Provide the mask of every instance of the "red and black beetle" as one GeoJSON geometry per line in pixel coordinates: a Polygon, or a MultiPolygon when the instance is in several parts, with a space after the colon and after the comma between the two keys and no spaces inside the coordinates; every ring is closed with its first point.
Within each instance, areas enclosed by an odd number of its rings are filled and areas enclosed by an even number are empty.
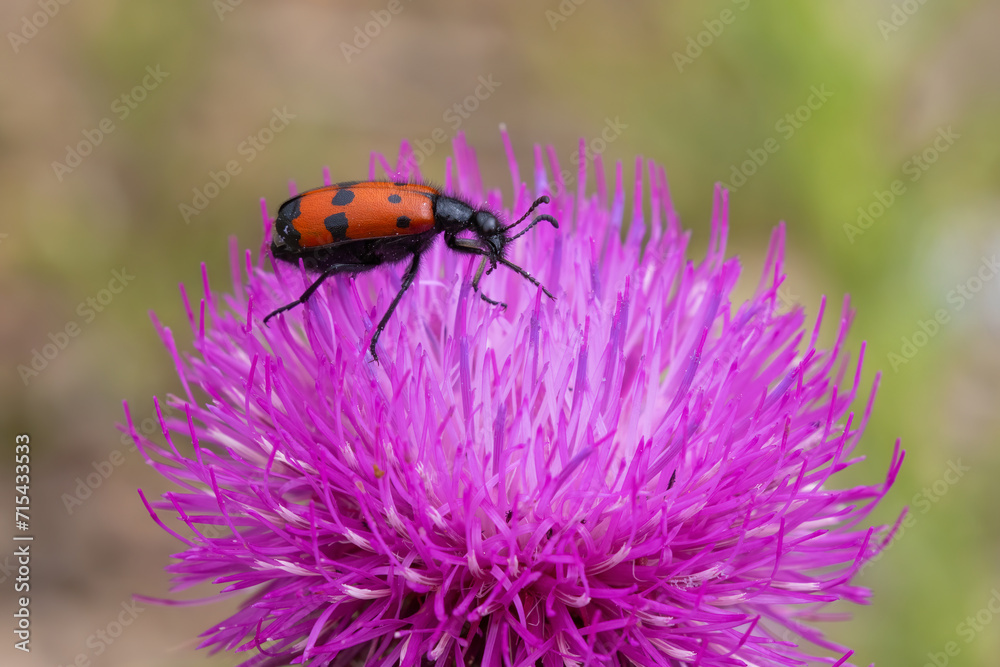
{"type": "MultiPolygon", "coordinates": [[[[488,260],[490,265],[487,274],[501,264],[515,271],[554,298],[532,275],[505,258],[506,245],[543,220],[558,228],[558,221],[550,215],[538,215],[522,230],[512,237],[509,233],[542,204],[550,202],[546,195],[536,199],[526,213],[512,224],[503,226],[491,211],[476,208],[460,200],[443,194],[437,188],[417,183],[374,181],[352,181],[310,190],[289,199],[279,207],[272,238],[271,253],[274,258],[292,263],[302,262],[307,270],[321,273],[297,300],[273,311],[264,318],[265,323],[274,316],[305,302],[329,275],[340,273],[360,273],[388,263],[395,263],[410,258],[410,264],[403,276],[400,289],[377,326],[370,342],[371,355],[377,362],[376,343],[403,295],[411,285],[419,269],[421,255],[442,232],[448,247],[455,251],[484,257],[471,284],[476,292],[488,260]],[[474,238],[458,238],[466,229],[474,234],[474,238]]],[[[494,305],[505,305],[480,293],[481,298],[494,305]]]]}

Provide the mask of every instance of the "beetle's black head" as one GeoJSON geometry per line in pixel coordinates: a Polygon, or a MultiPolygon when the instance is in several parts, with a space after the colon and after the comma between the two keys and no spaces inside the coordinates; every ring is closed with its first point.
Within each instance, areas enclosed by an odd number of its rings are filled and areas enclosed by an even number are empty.
{"type": "Polygon", "coordinates": [[[272,256],[279,259],[292,260],[302,252],[300,244],[301,234],[295,226],[295,219],[299,217],[299,198],[293,198],[282,205],[279,209],[274,225],[271,248],[272,256]]]}
{"type": "Polygon", "coordinates": [[[509,238],[505,230],[503,229],[495,215],[485,210],[480,210],[475,212],[472,218],[472,228],[476,235],[486,244],[494,258],[502,256],[503,250],[509,238]]]}
{"type": "Polygon", "coordinates": [[[491,260],[491,265],[495,267],[497,260],[502,257],[503,250],[509,237],[494,214],[486,210],[478,210],[459,200],[441,195],[436,201],[435,216],[438,227],[447,233],[456,234],[466,230],[471,231],[481,243],[481,248],[488,253],[491,260]]]}

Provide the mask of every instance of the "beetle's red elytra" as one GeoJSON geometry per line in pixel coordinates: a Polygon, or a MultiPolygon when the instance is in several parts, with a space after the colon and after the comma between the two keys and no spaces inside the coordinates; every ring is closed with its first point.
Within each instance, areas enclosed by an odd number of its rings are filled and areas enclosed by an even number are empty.
{"type": "Polygon", "coordinates": [[[289,220],[300,237],[298,243],[301,248],[312,248],[344,241],[420,234],[435,227],[433,200],[439,193],[429,186],[410,184],[401,186],[391,182],[375,182],[344,183],[309,191],[290,200],[282,208],[290,204],[298,210],[287,211],[289,220]]]}

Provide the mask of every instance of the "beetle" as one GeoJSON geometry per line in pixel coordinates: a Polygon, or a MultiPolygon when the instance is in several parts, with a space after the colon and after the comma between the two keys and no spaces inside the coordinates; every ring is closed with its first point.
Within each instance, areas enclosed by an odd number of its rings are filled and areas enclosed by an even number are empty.
{"type": "Polygon", "coordinates": [[[525,220],[537,207],[550,201],[548,196],[538,197],[524,215],[512,224],[502,225],[494,213],[442,193],[439,189],[420,183],[380,181],[349,181],[306,191],[287,200],[278,209],[270,247],[272,258],[296,264],[301,261],[306,270],[320,272],[319,277],[294,301],[273,311],[264,318],[264,323],[278,314],[305,303],[329,276],[340,273],[356,274],[387,264],[410,260],[398,292],[377,326],[370,342],[370,352],[377,363],[376,344],[402,297],[411,285],[419,269],[422,255],[442,232],[447,246],[456,252],[482,256],[482,260],[472,282],[473,289],[489,304],[506,307],[479,291],[479,282],[489,261],[488,275],[501,264],[513,270],[538,287],[550,298],[556,298],[529,273],[505,258],[507,244],[524,234],[541,221],[547,221],[558,229],[558,221],[550,215],[539,214],[522,230],[511,236],[511,231],[525,220]],[[472,231],[473,237],[458,237],[464,231],[472,231]]]}

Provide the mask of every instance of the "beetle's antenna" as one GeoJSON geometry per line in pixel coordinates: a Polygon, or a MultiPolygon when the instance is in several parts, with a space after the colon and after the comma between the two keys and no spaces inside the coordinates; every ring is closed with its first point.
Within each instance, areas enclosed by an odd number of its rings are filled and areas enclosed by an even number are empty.
{"type": "MultiPolygon", "coordinates": [[[[539,206],[550,202],[550,198],[546,195],[543,195],[535,200],[529,209],[525,213],[523,216],[513,223],[505,227],[501,228],[501,231],[505,232],[515,227],[522,222],[539,206]]],[[[554,222],[556,221],[550,217],[548,219],[554,222]]]]}
{"type": "Polygon", "coordinates": [[[526,227],[511,238],[511,241],[523,235],[543,220],[551,222],[555,228],[558,228],[558,221],[553,217],[547,214],[543,214],[538,216],[526,227]]]}
{"type": "Polygon", "coordinates": [[[536,286],[541,288],[544,293],[550,298],[555,299],[554,295],[547,290],[537,279],[521,267],[514,264],[504,258],[500,257],[497,261],[515,271],[536,286]]]}

